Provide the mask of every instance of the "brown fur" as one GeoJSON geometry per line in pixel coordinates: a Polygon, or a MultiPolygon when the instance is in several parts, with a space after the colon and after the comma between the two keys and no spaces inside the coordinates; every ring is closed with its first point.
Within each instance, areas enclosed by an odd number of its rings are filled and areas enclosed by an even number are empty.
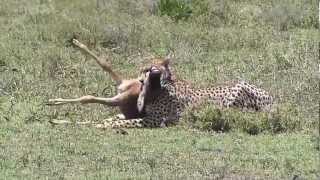
{"type": "Polygon", "coordinates": [[[111,106],[118,106],[125,119],[129,119],[134,118],[143,117],[143,111],[139,112],[137,108],[137,99],[141,90],[142,83],[138,79],[123,79],[118,73],[114,72],[109,64],[104,60],[103,60],[91,51],[89,50],[87,46],[81,43],[77,40],[73,38],[72,43],[78,47],[86,53],[93,57],[96,62],[100,65],[105,72],[109,73],[114,81],[116,81],[118,94],[116,96],[109,98],[105,98],[88,95],[73,99],[64,99],[60,98],[56,99],[50,99],[48,105],[59,105],[69,103],[75,103],[79,102],[83,104],[92,103],[96,103],[103,104],[111,106]]]}

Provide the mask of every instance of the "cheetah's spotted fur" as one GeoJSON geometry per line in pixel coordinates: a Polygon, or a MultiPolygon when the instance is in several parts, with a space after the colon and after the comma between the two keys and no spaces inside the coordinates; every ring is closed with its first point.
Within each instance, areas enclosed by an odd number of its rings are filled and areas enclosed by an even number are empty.
{"type": "Polygon", "coordinates": [[[194,106],[204,101],[218,105],[222,107],[228,108],[230,107],[242,110],[265,111],[271,108],[273,99],[266,91],[248,83],[243,81],[239,81],[230,85],[207,88],[196,88],[184,81],[174,80],[169,69],[167,60],[162,60],[164,63],[157,63],[157,65],[153,65],[145,71],[145,74],[149,73],[151,84],[152,81],[159,82],[160,86],[158,96],[153,99],[154,100],[145,105],[145,117],[140,119],[136,119],[122,120],[107,122],[99,126],[100,127],[161,127],[165,124],[178,120],[185,108],[189,106],[194,106]],[[155,79],[151,77],[155,75],[155,79]],[[157,77],[161,81],[157,81],[157,77]]]}

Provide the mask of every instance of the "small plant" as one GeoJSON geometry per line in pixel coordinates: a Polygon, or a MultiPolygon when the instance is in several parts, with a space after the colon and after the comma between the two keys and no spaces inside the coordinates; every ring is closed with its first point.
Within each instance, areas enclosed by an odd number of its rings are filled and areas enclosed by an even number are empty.
{"type": "Polygon", "coordinates": [[[186,123],[188,127],[199,129],[205,131],[218,131],[223,132],[231,130],[242,131],[252,135],[255,135],[264,132],[276,133],[292,131],[301,130],[301,125],[298,116],[297,108],[294,106],[286,104],[278,105],[274,107],[275,110],[271,112],[243,112],[236,109],[221,109],[217,106],[205,104],[198,107],[197,109],[191,108],[186,111],[183,116],[184,123],[186,123]]]}
{"type": "Polygon", "coordinates": [[[295,105],[289,104],[285,104],[274,105],[274,110],[271,114],[270,112],[269,121],[269,131],[270,129],[273,133],[274,132],[295,131],[303,129],[302,127],[305,125],[301,124],[300,117],[300,113],[299,115],[298,109],[295,105]]]}
{"type": "Polygon", "coordinates": [[[182,19],[186,19],[190,17],[192,13],[191,4],[186,1],[182,0],[160,0],[158,6],[158,14],[161,16],[166,15],[172,18],[177,21],[182,19]]]}
{"type": "Polygon", "coordinates": [[[216,107],[217,106],[209,105],[205,104],[198,107],[196,108],[198,109],[192,108],[189,109],[184,113],[183,118],[185,121],[190,127],[206,131],[223,131],[221,132],[228,131],[230,128],[230,124],[229,119],[225,119],[223,116],[223,111],[216,107]]]}

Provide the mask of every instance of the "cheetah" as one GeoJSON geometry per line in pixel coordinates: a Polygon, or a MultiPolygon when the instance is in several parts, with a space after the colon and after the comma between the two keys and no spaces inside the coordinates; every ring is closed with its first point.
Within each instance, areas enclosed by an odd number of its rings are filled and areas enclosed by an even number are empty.
{"type": "Polygon", "coordinates": [[[223,108],[236,108],[245,111],[245,110],[258,111],[266,111],[270,110],[273,100],[272,96],[268,94],[265,90],[259,88],[244,81],[238,81],[230,85],[204,88],[198,88],[193,86],[189,83],[187,81],[179,80],[172,74],[169,64],[170,62],[170,58],[164,58],[160,59],[155,59],[151,65],[142,70],[142,88],[137,101],[138,110],[140,111],[145,110],[145,115],[143,118],[131,119],[106,122],[102,124],[97,125],[97,127],[104,128],[108,127],[117,128],[134,128],[143,127],[150,128],[163,127],[167,125],[178,121],[186,107],[195,106],[203,102],[208,102],[223,108]],[[151,100],[147,100],[156,91],[158,95],[151,100]]]}

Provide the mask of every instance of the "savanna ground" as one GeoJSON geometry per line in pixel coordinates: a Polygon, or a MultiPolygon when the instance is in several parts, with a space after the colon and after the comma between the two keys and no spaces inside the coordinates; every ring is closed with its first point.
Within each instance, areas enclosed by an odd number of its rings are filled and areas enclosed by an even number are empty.
{"type": "Polygon", "coordinates": [[[152,6],[145,1],[131,0],[80,0],[74,1],[52,0],[1,0],[0,7],[0,179],[131,179],[215,179],[288,179],[292,178],[319,179],[319,156],[318,116],[319,86],[317,77],[319,36],[317,20],[317,0],[226,1],[218,0],[187,1],[177,8],[174,3],[166,7],[167,1],[162,1],[162,6],[152,6]],[[49,98],[64,97],[77,97],[87,94],[110,96],[115,94],[115,87],[109,76],[104,74],[95,62],[70,45],[69,39],[76,36],[102,56],[108,56],[113,67],[127,77],[137,77],[139,67],[149,62],[143,58],[150,55],[163,56],[169,51],[174,51],[175,55],[172,65],[179,77],[203,86],[217,84],[236,79],[244,79],[268,90],[275,97],[278,108],[270,119],[269,115],[232,112],[217,112],[205,106],[203,111],[189,112],[176,127],[157,129],[128,129],[126,135],[119,134],[114,130],[98,130],[89,126],[69,125],[53,126],[48,122],[53,119],[67,119],[73,121],[99,121],[117,113],[117,110],[99,105],[68,105],[56,107],[49,107],[44,104],[49,98]]]}

